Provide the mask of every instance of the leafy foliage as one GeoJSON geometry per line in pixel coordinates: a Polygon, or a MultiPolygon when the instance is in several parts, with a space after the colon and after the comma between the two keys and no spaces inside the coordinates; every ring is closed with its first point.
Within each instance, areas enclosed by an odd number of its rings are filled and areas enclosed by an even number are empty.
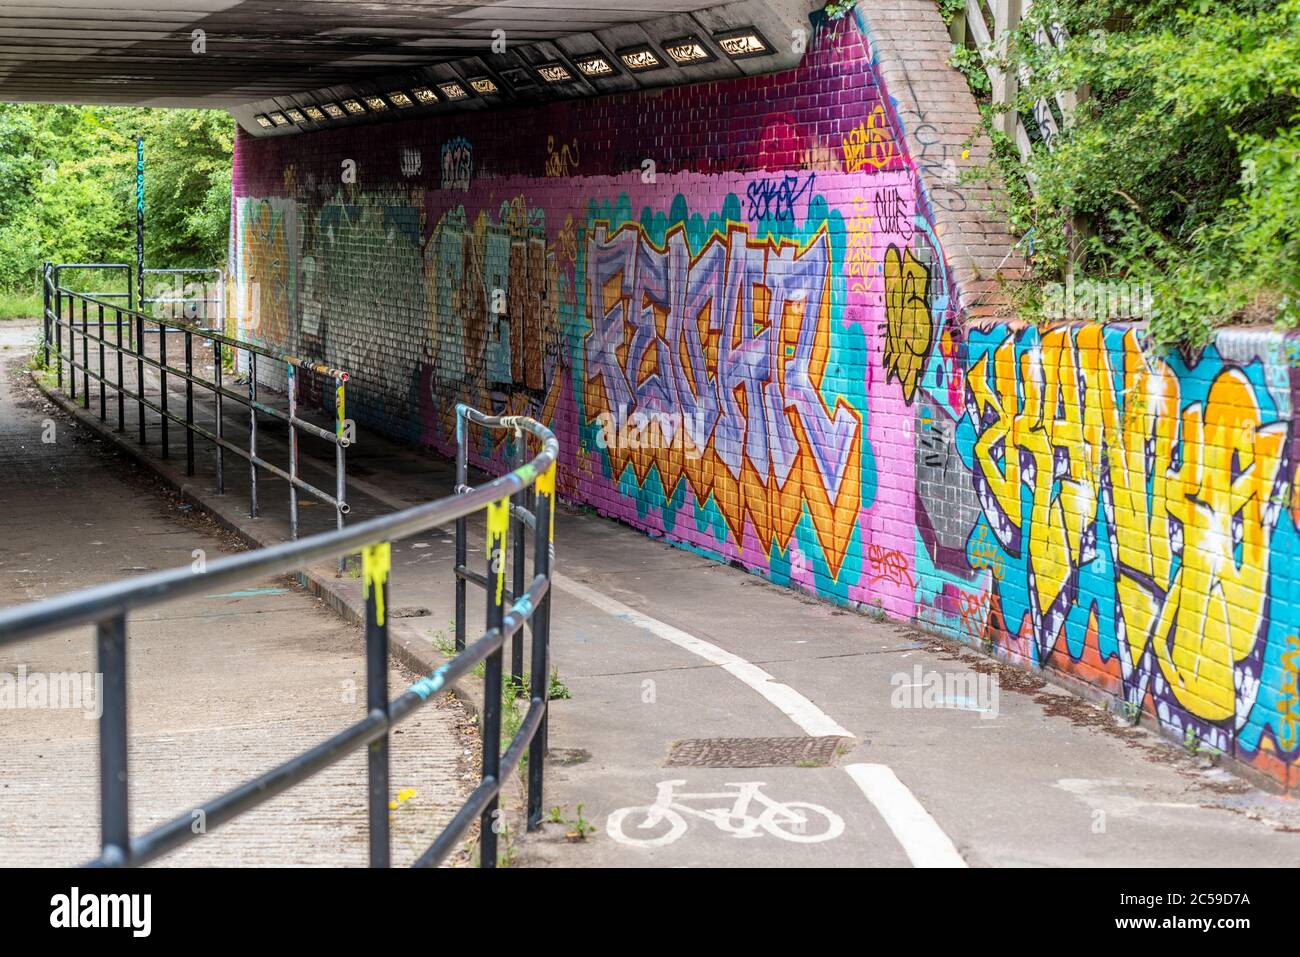
{"type": "Polygon", "coordinates": [[[224,262],[229,228],[231,154],[234,136],[234,122],[225,112],[55,105],[0,104],[0,289],[35,289],[41,262],[134,262],[135,135],[144,135],[146,155],[146,262],[166,267],[211,266],[224,262]]]}
{"type": "Polygon", "coordinates": [[[1042,279],[1053,282],[1066,272],[1069,224],[1076,215],[1088,222],[1084,269],[1087,276],[1152,286],[1151,332],[1162,342],[1204,343],[1219,323],[1276,319],[1287,327],[1300,323],[1300,68],[1300,0],[1147,0],[1134,5],[1116,0],[1039,0],[1014,36],[1003,65],[1025,64],[1032,79],[1021,88],[1017,109],[1033,130],[1032,109],[1038,98],[1081,89],[1088,94],[1051,152],[1038,143],[1027,165],[1004,143],[996,150],[1003,177],[1018,181],[1011,225],[1024,235],[1033,229],[1033,266],[1042,279]],[[1062,25],[1070,37],[1060,46],[1033,43],[1036,31],[1062,25]],[[1034,191],[1023,188],[1032,175],[1034,191]]]}

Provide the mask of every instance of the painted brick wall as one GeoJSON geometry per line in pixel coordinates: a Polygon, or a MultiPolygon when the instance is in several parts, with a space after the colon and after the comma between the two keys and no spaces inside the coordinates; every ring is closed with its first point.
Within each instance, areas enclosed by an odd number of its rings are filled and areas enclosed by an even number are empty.
{"type": "MultiPolygon", "coordinates": [[[[986,205],[984,187],[965,192],[936,157],[922,83],[897,96],[883,84],[906,74],[909,53],[886,72],[862,22],[819,23],[802,65],[784,74],[523,109],[237,143],[232,260],[244,305],[238,333],[350,370],[350,413],[366,428],[451,452],[455,403],[534,414],[561,437],[560,494],[667,539],[837,602],[925,625],[1026,664],[1057,669],[1155,716],[1166,730],[1228,752],[1285,781],[1295,760],[1300,614],[1293,570],[1300,502],[1293,497],[1293,393],[1300,383],[1280,337],[1230,332],[1194,360],[1144,351],[1139,328],[1082,323],[1042,332],[1005,324],[978,331],[964,320],[986,316],[996,227],[962,232],[986,205]]],[[[478,462],[501,465],[508,449],[484,444],[478,462]]],[[[929,69],[945,72],[936,38],[929,69]]],[[[944,156],[967,156],[944,138],[944,156]]]]}

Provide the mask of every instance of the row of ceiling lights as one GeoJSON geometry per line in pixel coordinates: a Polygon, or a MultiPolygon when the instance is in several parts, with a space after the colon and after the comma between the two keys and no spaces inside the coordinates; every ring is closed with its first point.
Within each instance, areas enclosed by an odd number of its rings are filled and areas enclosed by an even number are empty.
{"type": "MultiPolygon", "coordinates": [[[[470,90],[481,96],[491,96],[501,92],[495,80],[487,76],[474,76],[464,81],[452,80],[390,91],[385,94],[370,94],[255,115],[254,120],[264,129],[332,120],[438,103],[442,100],[453,102],[470,98],[470,90]]],[[[572,64],[584,77],[607,78],[620,72],[615,59],[630,73],[637,74],[662,69],[668,64],[649,42],[617,50],[613,59],[600,52],[572,57],[572,64]]],[[[713,34],[713,42],[732,59],[745,59],[772,54],[772,47],[757,29],[750,27],[713,34]]],[[[695,35],[688,35],[662,44],[664,54],[677,66],[688,66],[715,61],[717,56],[695,35]]],[[[575,79],[566,64],[554,60],[533,67],[540,79],[547,84],[567,83],[575,79]]],[[[524,73],[515,86],[531,86],[531,81],[524,73]]],[[[523,70],[509,70],[501,75],[523,74],[523,70]]]]}

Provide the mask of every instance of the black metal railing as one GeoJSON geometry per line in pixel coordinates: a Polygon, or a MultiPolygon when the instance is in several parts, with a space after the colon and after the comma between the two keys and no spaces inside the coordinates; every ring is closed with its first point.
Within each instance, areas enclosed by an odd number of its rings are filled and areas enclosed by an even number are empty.
{"type": "MultiPolygon", "coordinates": [[[[101,853],[92,866],[133,866],[150,862],[198,837],[193,821],[203,819],[207,832],[257,806],[363,747],[368,748],[370,866],[389,867],[389,734],[392,728],[484,661],[481,781],[445,828],[416,861],[415,866],[433,866],[445,858],[477,818],[480,823],[479,866],[494,867],[497,860],[498,800],[503,784],[528,753],[527,826],[531,831],[541,822],[548,707],[548,658],[554,491],[558,441],[550,431],[532,419],[516,416],[492,417],[462,406],[457,421],[491,429],[513,430],[521,459],[513,471],[475,488],[460,484],[455,495],[341,529],[213,561],[201,573],[186,567],[99,586],[0,611],[0,647],[67,628],[93,624],[103,689],[99,722],[101,853]],[[367,714],[362,720],[267,772],[139,836],[131,836],[128,823],[127,624],[129,613],[165,602],[237,586],[298,569],[313,562],[354,554],[360,550],[366,602],[367,714]],[[463,651],[463,631],[458,629],[458,652],[452,660],[390,700],[387,689],[390,542],[455,521],[458,566],[464,566],[468,517],[486,510],[487,560],[483,575],[473,577],[487,592],[485,631],[463,651]],[[532,631],[529,704],[518,731],[500,754],[504,643],[521,637],[526,622],[532,631]],[[517,578],[506,606],[505,578],[511,524],[533,530],[534,568],[528,581],[517,578]],[[530,509],[515,508],[532,489],[530,509]],[[538,450],[525,462],[530,439],[538,450]]],[[[464,628],[464,577],[457,575],[457,629],[464,628]]],[[[468,428],[459,431],[459,459],[465,459],[468,428]]],[[[523,568],[522,547],[515,552],[516,568],[523,568]]]]}
{"type": "Polygon", "coordinates": [[[48,279],[52,278],[54,286],[65,286],[64,272],[86,272],[98,277],[103,277],[110,285],[114,284],[113,277],[119,272],[125,275],[126,289],[98,290],[71,290],[98,300],[123,299],[127,307],[134,305],[134,281],[133,266],[122,263],[75,263],[53,264],[46,263],[44,268],[48,279]]]}
{"type": "Polygon", "coordinates": [[[115,398],[118,432],[126,432],[126,400],[136,403],[139,443],[147,444],[147,409],[159,415],[162,458],[170,458],[170,423],[178,424],[185,429],[186,475],[195,474],[195,436],[214,444],[216,452],[216,492],[225,493],[225,452],[230,452],[249,463],[249,513],[258,516],[258,469],[288,480],[291,538],[298,538],[298,494],[302,492],[334,508],[337,528],[342,529],[347,512],[345,451],[352,441],[345,414],[347,372],[173,319],[157,317],[59,286],[58,278],[62,270],[93,268],[85,265],[46,264],[44,275],[44,358],[46,367],[55,365],[58,389],[63,390],[66,366],[69,398],[78,400],[77,376],[80,372],[82,408],[90,410],[92,378],[98,383],[98,410],[101,421],[107,421],[109,391],[115,398]],[[327,430],[297,415],[297,372],[309,372],[334,383],[335,428],[327,430]],[[298,436],[301,432],[333,444],[335,451],[335,488],[332,494],[304,480],[299,473],[298,436]],[[258,415],[274,418],[288,426],[288,469],[283,469],[258,454],[258,415]],[[284,365],[288,412],[258,400],[259,359],[284,365]],[[247,448],[230,441],[225,434],[224,403],[227,399],[248,408],[249,435],[247,448]],[[231,356],[237,370],[242,352],[247,376],[246,395],[224,385],[224,358],[231,356]],[[211,430],[195,421],[194,388],[211,391],[213,408],[211,430]],[[196,375],[194,345],[213,350],[212,379],[196,375]],[[184,415],[170,410],[169,376],[184,382],[184,415]],[[168,340],[179,338],[183,351],[183,367],[168,362],[168,340]],[[157,403],[147,396],[147,368],[156,371],[160,384],[157,403]],[[111,374],[106,355],[110,350],[115,357],[115,374],[111,374]],[[92,363],[91,344],[97,349],[98,363],[92,363]],[[148,343],[147,331],[156,331],[155,342],[148,343]]]}

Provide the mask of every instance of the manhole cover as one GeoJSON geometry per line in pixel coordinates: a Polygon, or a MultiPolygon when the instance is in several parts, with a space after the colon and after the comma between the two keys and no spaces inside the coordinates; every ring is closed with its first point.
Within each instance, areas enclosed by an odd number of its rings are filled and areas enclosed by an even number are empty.
{"type": "Polygon", "coordinates": [[[766,737],[689,739],[676,742],[670,750],[665,766],[713,767],[720,768],[775,767],[818,767],[834,765],[837,750],[843,745],[849,748],[848,739],[836,736],[806,737],[766,737]]]}

